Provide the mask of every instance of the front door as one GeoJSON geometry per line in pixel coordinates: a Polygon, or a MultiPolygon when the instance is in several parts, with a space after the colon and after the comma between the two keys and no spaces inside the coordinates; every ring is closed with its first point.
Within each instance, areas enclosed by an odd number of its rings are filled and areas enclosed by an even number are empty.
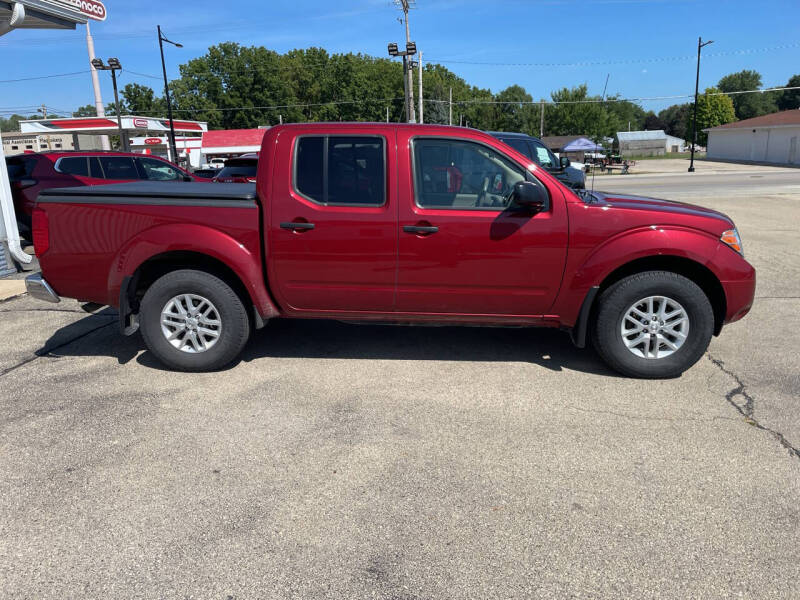
{"type": "Polygon", "coordinates": [[[395,178],[394,134],[380,129],[373,135],[365,135],[362,127],[350,135],[337,126],[337,135],[313,134],[298,136],[288,131],[278,137],[273,173],[292,173],[291,177],[275,177],[267,184],[272,186],[268,221],[270,280],[279,303],[289,313],[299,316],[326,313],[384,313],[393,311],[396,273],[397,241],[396,186],[388,184],[395,178]]]}
{"type": "Polygon", "coordinates": [[[540,181],[518,164],[490,145],[462,139],[434,137],[413,137],[397,145],[409,148],[399,156],[401,172],[411,173],[399,207],[399,250],[397,311],[403,313],[425,313],[433,315],[518,316],[540,316],[547,313],[559,289],[565,263],[568,233],[565,201],[560,187],[550,180],[540,181]],[[514,184],[527,178],[546,188],[551,199],[549,209],[535,214],[514,209],[509,199],[514,184]]]}

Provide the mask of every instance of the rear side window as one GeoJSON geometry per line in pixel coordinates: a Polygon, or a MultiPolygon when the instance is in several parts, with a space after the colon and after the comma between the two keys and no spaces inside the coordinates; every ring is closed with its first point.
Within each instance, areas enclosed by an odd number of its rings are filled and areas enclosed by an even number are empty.
{"type": "Polygon", "coordinates": [[[385,174],[385,146],[383,137],[355,136],[306,136],[298,139],[295,155],[295,189],[306,198],[324,205],[363,206],[382,206],[385,202],[386,179],[385,174]]]}
{"type": "Polygon", "coordinates": [[[183,173],[166,163],[157,159],[149,158],[139,158],[138,161],[142,169],[144,179],[159,181],[175,181],[183,179],[183,173]]]}
{"type": "Polygon", "coordinates": [[[88,176],[89,172],[88,167],[88,162],[86,157],[67,157],[59,159],[56,169],[56,171],[60,173],[81,176],[88,176]]]}
{"type": "Polygon", "coordinates": [[[140,178],[132,158],[120,156],[100,156],[98,159],[104,172],[104,179],[135,180],[140,178]]]}
{"type": "Polygon", "coordinates": [[[532,153],[529,145],[527,140],[518,138],[500,138],[503,142],[510,146],[524,155],[531,159],[533,159],[532,153]]]}

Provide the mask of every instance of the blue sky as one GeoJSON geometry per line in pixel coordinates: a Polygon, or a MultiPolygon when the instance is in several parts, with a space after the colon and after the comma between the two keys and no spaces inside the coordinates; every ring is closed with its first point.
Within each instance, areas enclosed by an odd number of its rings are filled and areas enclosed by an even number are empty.
{"type": "MultiPolygon", "coordinates": [[[[440,62],[473,84],[498,91],[514,83],[522,84],[535,98],[548,97],[552,90],[586,82],[591,93],[600,94],[607,75],[611,75],[607,92],[625,97],[650,97],[693,93],[697,36],[715,41],[705,49],[700,88],[716,83],[725,74],[746,68],[761,71],[765,86],[780,86],[800,70],[800,9],[796,0],[599,0],[419,0],[411,15],[411,33],[425,59],[440,62]],[[533,63],[546,66],[525,66],[513,63],[533,63]],[[574,64],[606,61],[610,64],[574,64]]],[[[149,1],[105,0],[109,20],[91,24],[98,57],[117,56],[128,71],[121,75],[120,86],[133,81],[159,88],[160,69],[155,25],[160,24],[167,36],[185,44],[183,49],[167,47],[168,76],[177,77],[179,64],[204,53],[208,46],[229,40],[248,45],[262,45],[280,52],[315,45],[333,52],[359,52],[384,57],[387,42],[403,40],[404,31],[397,19],[402,15],[389,0],[353,0],[346,2],[311,0],[149,1]]],[[[79,25],[76,31],[16,31],[0,38],[1,80],[86,71],[79,75],[30,81],[0,82],[0,114],[28,111],[27,106],[44,103],[62,113],[93,102],[85,42],[85,28],[79,25]]],[[[104,103],[113,100],[109,76],[101,72],[104,103]]],[[[676,101],[642,101],[643,108],[658,110],[676,101]]]]}

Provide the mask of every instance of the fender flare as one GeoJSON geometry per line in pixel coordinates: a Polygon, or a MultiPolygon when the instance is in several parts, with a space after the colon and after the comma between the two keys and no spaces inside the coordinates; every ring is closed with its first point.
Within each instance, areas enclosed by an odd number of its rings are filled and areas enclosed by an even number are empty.
{"type": "Polygon", "coordinates": [[[192,252],[210,257],[228,266],[242,282],[259,317],[265,320],[277,316],[279,312],[266,288],[260,254],[251,252],[241,243],[226,233],[205,225],[173,223],[155,226],[144,231],[127,241],[114,257],[107,284],[109,304],[122,303],[121,296],[132,281],[137,270],[146,262],[155,257],[172,252],[192,252]],[[164,239],[171,240],[165,248],[164,239]]]}
{"type": "Polygon", "coordinates": [[[557,300],[558,306],[564,308],[559,311],[563,327],[573,328],[589,309],[585,302],[593,287],[599,287],[608,276],[619,268],[639,259],[659,257],[668,257],[684,259],[694,262],[708,269],[718,280],[722,280],[715,259],[721,244],[715,236],[705,231],[681,226],[649,226],[625,231],[608,239],[588,253],[583,261],[572,273],[568,273],[557,300]]]}

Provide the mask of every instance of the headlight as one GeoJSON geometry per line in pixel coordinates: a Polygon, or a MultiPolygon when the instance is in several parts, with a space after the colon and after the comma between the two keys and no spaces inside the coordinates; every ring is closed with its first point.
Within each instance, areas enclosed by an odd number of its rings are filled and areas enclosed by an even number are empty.
{"type": "Polygon", "coordinates": [[[727,230],[722,233],[720,240],[728,246],[743,256],[743,248],[740,236],[736,228],[727,230]]]}

